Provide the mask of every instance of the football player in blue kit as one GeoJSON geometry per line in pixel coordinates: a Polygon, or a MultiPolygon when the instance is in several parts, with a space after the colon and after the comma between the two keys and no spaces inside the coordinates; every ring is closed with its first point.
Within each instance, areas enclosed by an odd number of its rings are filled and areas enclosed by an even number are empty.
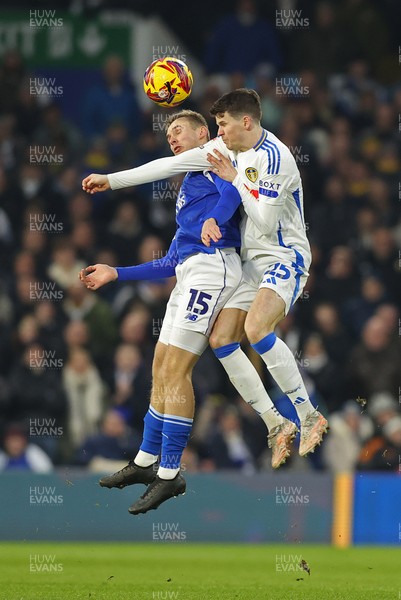
{"type": "MultiPolygon", "coordinates": [[[[153,379],[150,406],[144,420],[143,440],[137,456],[122,470],[101,480],[100,485],[107,487],[121,487],[135,483],[149,484],[145,493],[128,511],[133,514],[143,513],[155,508],[169,498],[185,492],[186,484],[179,470],[182,453],[188,441],[194,416],[194,394],[192,384],[192,369],[208,344],[208,337],[219,312],[238,286],[242,276],[241,260],[238,251],[240,247],[239,216],[237,209],[241,202],[239,194],[235,188],[212,173],[205,171],[186,173],[176,203],[176,234],[165,257],[139,266],[114,269],[105,265],[93,265],[80,272],[81,279],[89,289],[97,289],[102,273],[120,281],[131,279],[152,279],[176,275],[177,282],[169,300],[156,348],[152,370],[153,379]],[[219,224],[218,237],[207,247],[201,241],[202,224],[210,218],[219,224]],[[160,455],[160,462],[156,474],[155,467],[160,455]]],[[[192,111],[183,111],[168,127],[167,138],[174,155],[209,141],[208,126],[203,116],[192,111]]]]}

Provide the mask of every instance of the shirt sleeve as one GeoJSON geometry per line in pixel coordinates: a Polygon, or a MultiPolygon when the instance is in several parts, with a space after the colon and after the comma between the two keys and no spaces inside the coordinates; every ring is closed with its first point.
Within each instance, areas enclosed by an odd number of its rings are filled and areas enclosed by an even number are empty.
{"type": "Polygon", "coordinates": [[[172,241],[168,251],[164,257],[135,266],[125,267],[117,267],[118,281],[139,280],[154,280],[172,277],[175,275],[175,268],[178,263],[178,257],[175,237],[172,241]]]}
{"type": "Polygon", "coordinates": [[[212,172],[209,172],[220,194],[220,199],[215,207],[208,215],[205,220],[210,218],[214,218],[218,224],[223,224],[231,218],[241,203],[241,197],[239,191],[229,182],[222,179],[212,172]]]}
{"type": "Polygon", "coordinates": [[[135,185],[143,184],[163,179],[182,173],[189,171],[202,171],[211,167],[207,159],[207,154],[212,152],[217,149],[228,157],[228,150],[220,138],[215,138],[202,146],[186,151],[178,155],[155,160],[135,168],[107,175],[111,189],[114,190],[135,185]]]}

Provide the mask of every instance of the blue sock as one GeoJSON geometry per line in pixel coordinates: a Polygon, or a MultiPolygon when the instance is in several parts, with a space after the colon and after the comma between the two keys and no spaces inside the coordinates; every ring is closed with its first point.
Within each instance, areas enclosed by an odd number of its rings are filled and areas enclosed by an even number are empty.
{"type": "Polygon", "coordinates": [[[235,342],[213,349],[215,356],[219,359],[225,358],[230,355],[234,352],[239,348],[240,348],[240,344],[238,342],[235,342]]]}
{"type": "Polygon", "coordinates": [[[143,440],[139,450],[154,455],[159,455],[161,451],[162,441],[162,433],[164,421],[164,415],[155,410],[152,406],[150,406],[144,418],[144,425],[143,440]]]}
{"type": "Polygon", "coordinates": [[[263,338],[258,342],[254,344],[251,344],[251,347],[260,355],[261,355],[269,351],[274,345],[276,341],[276,335],[273,331],[263,338]]]}
{"type": "Polygon", "coordinates": [[[187,444],[192,427],[193,419],[171,415],[164,415],[164,420],[162,436],[162,447],[160,467],[170,469],[178,469],[180,466],[182,454],[187,444]]]}

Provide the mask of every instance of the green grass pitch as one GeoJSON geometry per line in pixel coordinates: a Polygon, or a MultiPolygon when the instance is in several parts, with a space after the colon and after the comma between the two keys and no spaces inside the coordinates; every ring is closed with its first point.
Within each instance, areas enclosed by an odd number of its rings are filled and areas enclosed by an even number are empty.
{"type": "Polygon", "coordinates": [[[305,545],[222,545],[156,542],[145,544],[101,543],[51,543],[12,542],[0,544],[0,600],[208,600],[363,600],[398,600],[401,596],[400,548],[364,547],[341,550],[327,546],[305,545]],[[308,563],[310,574],[298,567],[300,557],[308,563]]]}

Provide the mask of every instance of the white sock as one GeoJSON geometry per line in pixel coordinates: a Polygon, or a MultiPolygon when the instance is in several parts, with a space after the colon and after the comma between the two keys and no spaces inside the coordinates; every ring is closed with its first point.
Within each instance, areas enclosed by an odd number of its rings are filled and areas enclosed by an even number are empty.
{"type": "Polygon", "coordinates": [[[279,425],[284,422],[284,417],[279,413],[275,406],[274,406],[264,413],[265,414],[260,415],[263,420],[265,423],[269,431],[271,431],[275,426],[279,425]]]}
{"type": "Polygon", "coordinates": [[[158,457],[158,455],[153,455],[149,453],[139,450],[134,460],[135,464],[141,467],[147,467],[155,463],[158,457]]]}
{"type": "Polygon", "coordinates": [[[179,473],[180,469],[181,468],[175,468],[177,469],[172,468],[168,468],[162,467],[160,466],[157,474],[160,478],[166,480],[170,480],[174,479],[177,474],[179,473]]]}
{"type": "Polygon", "coordinates": [[[244,400],[264,419],[265,413],[271,409],[275,410],[277,415],[279,415],[260,378],[255,368],[249,359],[240,347],[229,355],[219,359],[229,377],[230,381],[244,400]]]}
{"type": "Polygon", "coordinates": [[[294,406],[301,421],[305,420],[307,414],[315,410],[310,400],[295,359],[292,353],[288,347],[281,339],[276,337],[274,344],[269,350],[260,355],[264,361],[270,373],[280,388],[290,399],[294,406]]]}

